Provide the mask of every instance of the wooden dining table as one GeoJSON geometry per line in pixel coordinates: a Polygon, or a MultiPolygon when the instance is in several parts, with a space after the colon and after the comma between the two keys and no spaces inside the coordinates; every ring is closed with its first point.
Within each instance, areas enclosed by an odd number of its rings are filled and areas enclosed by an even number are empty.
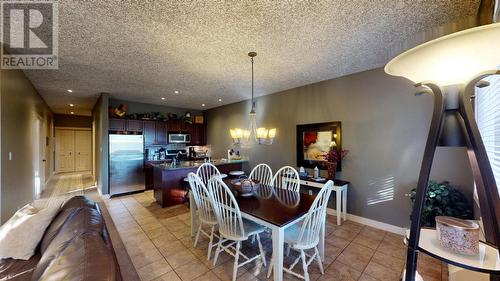
{"type": "MultiPolygon", "coordinates": [[[[279,281],[283,280],[284,235],[286,228],[298,222],[304,218],[312,204],[316,196],[282,189],[275,189],[271,186],[261,185],[253,192],[251,196],[238,196],[237,192],[231,187],[229,178],[223,181],[233,190],[243,218],[247,219],[269,228],[272,232],[272,237],[274,261],[274,280],[279,281]]],[[[196,221],[196,205],[193,197],[190,191],[191,235],[194,236],[197,230],[196,221]]],[[[324,259],[324,244],[325,230],[323,225],[320,240],[318,247],[322,261],[324,259]]]]}

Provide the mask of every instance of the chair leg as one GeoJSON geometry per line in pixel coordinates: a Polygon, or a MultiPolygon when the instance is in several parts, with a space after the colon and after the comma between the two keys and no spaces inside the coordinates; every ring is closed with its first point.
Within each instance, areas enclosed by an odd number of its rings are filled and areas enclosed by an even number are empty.
{"type": "Polygon", "coordinates": [[[213,266],[215,266],[217,262],[218,257],[221,251],[221,246],[223,241],[222,237],[220,238],[217,244],[217,246],[216,251],[213,263],[213,266]]]}
{"type": "Polygon", "coordinates": [[[319,249],[318,251],[317,247],[314,247],[315,252],[316,256],[317,257],[315,257],[318,263],[318,265],[320,269],[321,274],[323,275],[324,273],[324,271],[321,258],[319,253],[319,249]]]}
{"type": "Polygon", "coordinates": [[[304,277],[305,281],[309,281],[308,267],[306,258],[304,250],[301,250],[301,256],[303,269],[304,273],[304,277]]]}
{"type": "Polygon", "coordinates": [[[235,258],[234,262],[233,269],[232,281],[236,281],[238,266],[239,255],[240,249],[240,241],[238,241],[236,245],[236,249],[235,258]]]}
{"type": "Polygon", "coordinates": [[[196,247],[198,241],[202,228],[202,224],[200,221],[200,225],[199,225],[197,233],[195,239],[194,243],[194,247],[196,247]]]}
{"type": "Polygon", "coordinates": [[[211,231],[209,244],[208,249],[207,260],[211,259],[210,258],[213,244],[213,240],[215,228],[215,226],[214,224],[211,228],[211,231]]]}
{"type": "Polygon", "coordinates": [[[264,267],[266,267],[267,266],[265,256],[265,251],[264,253],[263,249],[260,239],[260,234],[257,234],[253,237],[255,237],[258,243],[258,247],[259,247],[260,254],[264,267]]]}
{"type": "Polygon", "coordinates": [[[269,278],[272,272],[274,265],[274,253],[271,258],[269,267],[268,269],[267,278],[269,278]]]}
{"type": "Polygon", "coordinates": [[[287,244],[286,247],[287,247],[286,252],[286,256],[289,256],[290,254],[291,247],[290,244],[287,244]]]}

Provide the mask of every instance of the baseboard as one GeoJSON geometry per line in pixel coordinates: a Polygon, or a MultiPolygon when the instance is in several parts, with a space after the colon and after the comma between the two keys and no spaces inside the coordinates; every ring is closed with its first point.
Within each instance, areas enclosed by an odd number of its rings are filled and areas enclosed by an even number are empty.
{"type": "MultiPolygon", "coordinates": [[[[366,225],[382,230],[400,235],[405,235],[405,228],[400,227],[385,223],[370,219],[347,213],[347,220],[366,225]]],[[[336,215],[336,210],[331,208],[327,208],[327,213],[331,215],[336,215]]]]}

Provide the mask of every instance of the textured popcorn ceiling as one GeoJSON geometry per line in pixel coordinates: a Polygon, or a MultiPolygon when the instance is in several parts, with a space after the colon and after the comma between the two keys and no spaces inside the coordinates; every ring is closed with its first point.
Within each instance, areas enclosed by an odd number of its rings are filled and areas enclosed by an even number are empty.
{"type": "Polygon", "coordinates": [[[59,70],[27,71],[29,78],[55,112],[69,113],[68,103],[76,103],[76,114],[89,114],[100,92],[109,92],[112,97],[141,102],[200,109],[203,102],[209,108],[250,98],[250,63],[247,53],[255,50],[258,54],[255,61],[256,96],[263,95],[382,66],[393,56],[388,49],[425,30],[477,13],[479,0],[444,0],[438,1],[410,0],[292,1],[164,1],[142,0],[131,1],[90,0],[82,1],[62,0],[59,6],[59,70]],[[66,89],[75,90],[72,94],[67,94],[66,89]]]}

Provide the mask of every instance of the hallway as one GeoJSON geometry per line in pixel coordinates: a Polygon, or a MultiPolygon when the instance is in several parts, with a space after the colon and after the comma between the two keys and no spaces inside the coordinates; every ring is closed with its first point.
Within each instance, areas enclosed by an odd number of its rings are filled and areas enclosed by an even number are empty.
{"type": "Polygon", "coordinates": [[[96,191],[95,181],[91,173],[69,173],[57,174],[52,177],[48,182],[43,192],[42,191],[41,199],[64,199],[79,195],[87,195],[96,191]]]}

